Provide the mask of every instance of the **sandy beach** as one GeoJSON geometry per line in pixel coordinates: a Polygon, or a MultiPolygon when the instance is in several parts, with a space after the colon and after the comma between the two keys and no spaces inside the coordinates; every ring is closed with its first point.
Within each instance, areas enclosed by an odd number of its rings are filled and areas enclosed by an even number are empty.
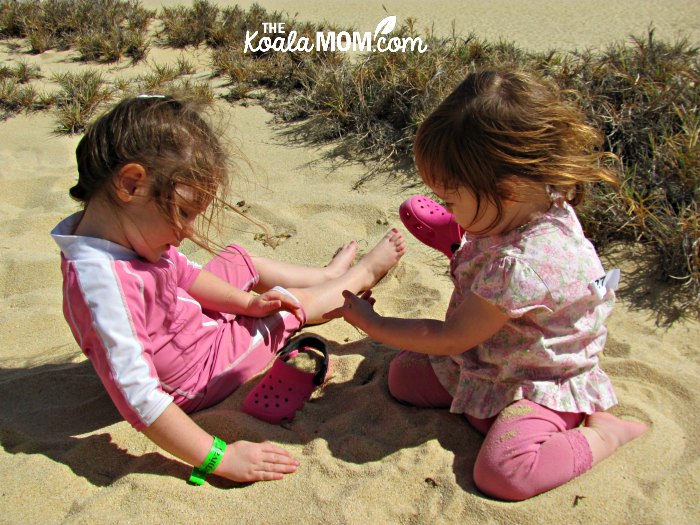
{"type": "MultiPolygon", "coordinates": [[[[39,112],[15,115],[0,124],[0,217],[4,225],[0,243],[0,460],[0,523],[140,523],[507,524],[692,524],[700,522],[700,423],[696,415],[700,407],[700,322],[683,319],[666,328],[657,325],[657,312],[621,297],[608,323],[609,339],[601,364],[613,381],[620,402],[613,414],[647,423],[650,431],[587,473],[561,487],[522,503],[506,503],[486,497],[475,488],[471,472],[482,438],[465,420],[444,410],[425,410],[399,405],[389,395],[386,382],[388,364],[397,350],[372,341],[340,320],[304,329],[327,340],[331,356],[330,379],[288,426],[273,426],[242,413],[241,403],[256,381],[252,380],[220,404],[192,416],[204,429],[228,441],[269,439],[289,449],[302,462],[299,471],[281,481],[241,485],[211,476],[202,488],[185,483],[190,467],[168,455],[122,420],[62,318],[59,250],[48,234],[55,224],[78,209],[67,193],[76,176],[74,152],[80,136],[56,135],[53,112],[39,112]]],[[[259,255],[324,266],[342,242],[360,240],[360,251],[369,249],[392,225],[400,226],[398,205],[417,190],[407,189],[403,181],[378,176],[354,189],[367,167],[328,156],[334,145],[310,146],[293,142],[284,126],[254,100],[242,104],[216,103],[230,123],[229,133],[249,162],[234,179],[234,201],[245,200],[246,212],[265,223],[283,241],[274,249],[261,243],[256,226],[232,215],[222,237],[259,255]]],[[[569,1],[494,2],[417,2],[347,0],[329,10],[326,2],[267,0],[258,2],[269,11],[284,10],[304,21],[328,20],[371,32],[384,16],[412,17],[441,33],[472,31],[488,39],[503,38],[535,50],[598,47],[645,32],[652,23],[658,36],[670,39],[683,35],[700,45],[700,5],[692,1],[593,1],[582,4],[569,1]]],[[[408,236],[409,252],[375,289],[377,311],[401,317],[443,317],[451,290],[445,259],[408,236]]],[[[24,60],[40,65],[44,74],[88,67],[74,60],[70,51],[29,55],[0,41],[0,64],[24,60]]],[[[636,254],[624,248],[603,261],[634,275],[636,254]]],[[[153,47],[150,61],[174,61],[181,52],[153,47]]],[[[210,67],[202,51],[187,51],[204,79],[210,67]]],[[[94,66],[113,76],[130,75],[125,64],[94,66]]],[[[205,252],[186,245],[185,253],[202,264],[209,258],[205,252]]],[[[147,1],[149,9],[183,2],[147,1]]],[[[648,280],[650,294],[662,286],[648,280]]]]}

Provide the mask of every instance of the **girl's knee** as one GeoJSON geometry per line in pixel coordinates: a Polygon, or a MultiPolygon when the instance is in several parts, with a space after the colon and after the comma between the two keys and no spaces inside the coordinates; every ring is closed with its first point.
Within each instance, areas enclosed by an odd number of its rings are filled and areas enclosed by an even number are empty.
{"type": "Polygon", "coordinates": [[[496,499],[507,501],[522,501],[530,498],[534,496],[538,493],[532,485],[527,483],[514,471],[508,471],[507,461],[498,463],[482,459],[481,452],[475,464],[473,474],[475,486],[483,493],[496,499]]]}
{"type": "Polygon", "coordinates": [[[427,355],[403,351],[392,359],[389,367],[388,378],[389,391],[394,398],[403,403],[421,407],[442,408],[449,407],[452,401],[452,397],[442,386],[435,374],[429,359],[427,355]]]}
{"type": "Polygon", "coordinates": [[[401,361],[402,354],[397,354],[390,363],[388,374],[388,388],[391,395],[398,401],[410,404],[410,378],[406,367],[401,361]]]}

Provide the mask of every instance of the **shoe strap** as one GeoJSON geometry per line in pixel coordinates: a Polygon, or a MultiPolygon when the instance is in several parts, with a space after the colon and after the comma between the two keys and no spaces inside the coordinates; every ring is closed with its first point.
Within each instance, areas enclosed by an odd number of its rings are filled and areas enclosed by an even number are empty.
{"type": "Polygon", "coordinates": [[[278,352],[278,356],[282,357],[297,350],[302,350],[305,348],[310,347],[317,350],[323,354],[323,359],[319,371],[314,375],[313,382],[314,385],[318,386],[322,384],[325,378],[328,369],[329,361],[329,356],[325,342],[313,335],[304,335],[291,340],[278,352]]]}

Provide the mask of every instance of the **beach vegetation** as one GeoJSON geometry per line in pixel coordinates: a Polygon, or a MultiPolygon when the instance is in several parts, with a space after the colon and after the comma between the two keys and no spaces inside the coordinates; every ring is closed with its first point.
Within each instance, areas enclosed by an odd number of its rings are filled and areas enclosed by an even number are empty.
{"type": "Polygon", "coordinates": [[[4,120],[13,114],[25,110],[38,110],[45,109],[51,106],[53,102],[52,97],[41,92],[30,82],[33,80],[42,78],[40,67],[23,60],[21,60],[13,65],[6,65],[0,66],[0,120],[4,120]]]}
{"type": "Polygon", "coordinates": [[[95,114],[101,104],[112,99],[113,91],[101,72],[95,69],[89,69],[76,73],[69,72],[55,75],[53,80],[60,86],[56,97],[57,133],[76,133],[84,130],[86,126],[95,114]]]}
{"type": "Polygon", "coordinates": [[[20,0],[0,0],[0,38],[27,38],[30,53],[39,54],[51,49],[66,50],[72,48],[78,50],[81,60],[112,62],[126,55],[136,61],[145,57],[149,44],[146,32],[155,12],[145,9],[138,0],[60,0],[42,1],[20,0]]]}
{"type": "Polygon", "coordinates": [[[163,7],[159,17],[163,28],[159,34],[163,44],[170,47],[181,48],[188,46],[197,46],[208,39],[218,22],[220,11],[218,6],[207,0],[194,0],[191,7],[180,5],[172,7],[163,7]]]}

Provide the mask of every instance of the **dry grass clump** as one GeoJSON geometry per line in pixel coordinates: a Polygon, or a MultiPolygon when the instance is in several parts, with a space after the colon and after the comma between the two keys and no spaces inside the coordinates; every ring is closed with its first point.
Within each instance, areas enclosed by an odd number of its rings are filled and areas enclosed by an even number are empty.
{"type": "MultiPolygon", "coordinates": [[[[464,39],[438,39],[430,35],[423,35],[423,40],[429,48],[425,53],[411,52],[388,53],[375,51],[362,56],[357,60],[325,64],[309,72],[303,80],[303,90],[290,102],[297,110],[291,114],[306,114],[311,118],[302,131],[307,139],[318,140],[344,138],[352,156],[363,155],[379,162],[377,169],[393,169],[413,171],[412,147],[417,127],[436,105],[446,96],[471,68],[485,64],[501,65],[515,62],[524,53],[505,41],[491,44],[471,35],[464,39]]],[[[417,37],[413,20],[409,19],[397,29],[395,37],[417,37]]]]}
{"type": "Polygon", "coordinates": [[[256,2],[246,11],[236,5],[222,8],[207,0],[194,0],[191,7],[180,5],[173,7],[163,7],[159,15],[162,27],[158,34],[159,39],[164,45],[177,48],[204,44],[215,49],[236,46],[243,42],[247,30],[261,30],[263,22],[290,22],[289,18],[281,12],[268,12],[256,2]]]}
{"type": "Polygon", "coordinates": [[[52,77],[59,87],[59,91],[55,95],[58,133],[77,133],[83,131],[99,109],[105,104],[115,99],[142,94],[159,94],[175,96],[196,101],[204,106],[214,102],[216,96],[208,82],[196,82],[189,78],[183,78],[184,70],[179,68],[186,67],[185,71],[189,71],[185,62],[179,62],[178,67],[154,64],[150,72],[131,80],[117,80],[113,82],[107,81],[100,71],[91,69],[76,73],[65,73],[52,77]]]}
{"type": "Polygon", "coordinates": [[[49,49],[65,50],[71,48],[77,49],[82,60],[115,61],[125,55],[136,61],[143,59],[146,55],[149,43],[146,34],[148,25],[155,13],[142,7],[138,0],[52,0],[42,1],[0,0],[0,37],[5,38],[17,37],[26,38],[32,53],[41,53],[49,49]]]}
{"type": "Polygon", "coordinates": [[[606,138],[606,149],[621,157],[623,186],[619,193],[605,192],[598,188],[583,214],[584,223],[596,242],[603,243],[610,239],[638,240],[651,246],[658,257],[657,265],[658,277],[680,283],[679,306],[697,310],[700,293],[700,217],[698,207],[700,192],[700,118],[697,113],[700,102],[700,56],[697,49],[683,39],[672,44],[655,39],[652,28],[644,38],[633,37],[630,44],[613,44],[600,54],[576,53],[567,64],[547,70],[562,86],[576,90],[580,103],[606,138]]]}
{"type": "Polygon", "coordinates": [[[56,95],[57,133],[75,133],[83,131],[101,104],[111,99],[113,95],[113,90],[108,84],[100,71],[89,69],[78,73],[65,73],[54,76],[54,80],[59,86],[59,91],[56,95]]]}
{"type": "Polygon", "coordinates": [[[37,110],[49,108],[53,103],[53,97],[38,91],[30,82],[42,77],[39,66],[34,65],[22,60],[13,65],[6,65],[0,66],[0,120],[4,120],[13,114],[25,110],[37,110]]]}
{"type": "Polygon", "coordinates": [[[245,52],[244,47],[247,31],[259,33],[251,42],[257,48],[261,37],[286,38],[282,33],[268,34],[263,32],[262,23],[284,23],[286,35],[295,30],[299,38],[303,37],[314,38],[317,31],[329,29],[325,26],[299,22],[280,12],[268,12],[258,4],[254,4],[246,11],[237,6],[220,8],[206,0],[195,0],[191,7],[179,6],[170,8],[164,7],[161,13],[162,28],[157,35],[164,45],[180,48],[190,46],[206,45],[213,49],[212,60],[215,75],[225,77],[230,83],[227,99],[238,100],[261,88],[273,88],[287,92],[302,89],[302,81],[309,77],[312,71],[326,61],[340,62],[340,54],[329,52],[292,52],[284,53],[268,51],[245,52]]]}

